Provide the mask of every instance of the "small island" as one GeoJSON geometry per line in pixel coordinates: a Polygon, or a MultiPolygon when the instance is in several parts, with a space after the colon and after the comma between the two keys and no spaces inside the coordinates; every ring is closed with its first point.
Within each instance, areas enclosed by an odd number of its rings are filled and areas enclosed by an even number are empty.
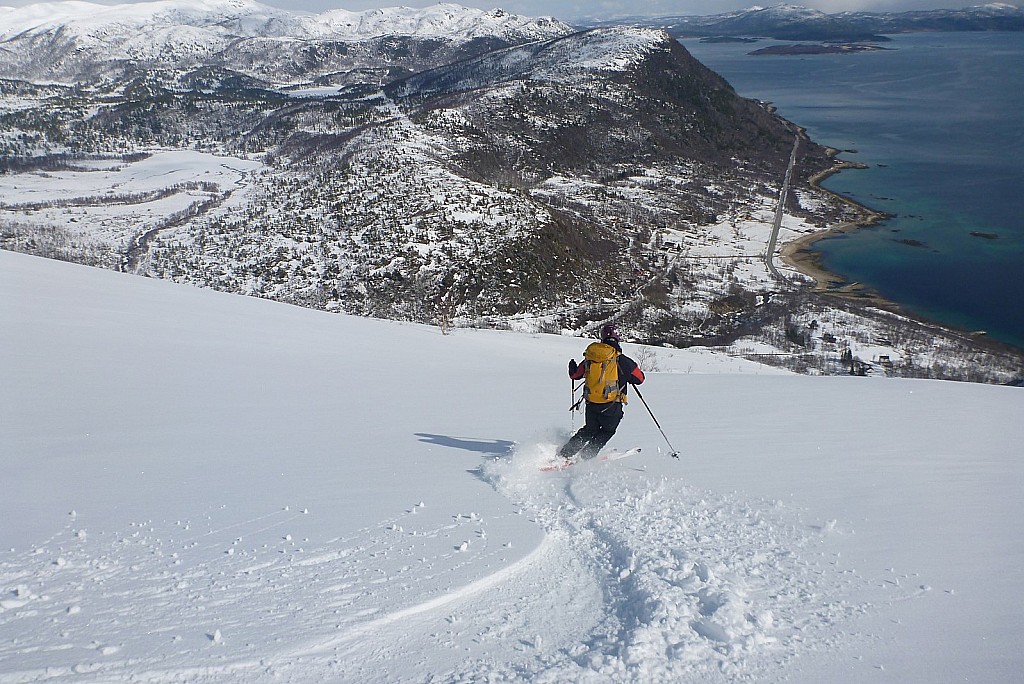
{"type": "Polygon", "coordinates": [[[714,44],[729,43],[754,43],[759,42],[760,38],[749,37],[727,36],[708,36],[700,39],[700,43],[714,44]]]}
{"type": "Polygon", "coordinates": [[[894,239],[893,241],[907,246],[919,248],[924,248],[928,246],[925,242],[915,239],[894,239]]]}
{"type": "Polygon", "coordinates": [[[829,43],[825,44],[803,44],[773,45],[750,52],[749,55],[802,55],[825,54],[849,54],[873,51],[891,50],[893,48],[885,48],[877,45],[858,43],[829,43]]]}

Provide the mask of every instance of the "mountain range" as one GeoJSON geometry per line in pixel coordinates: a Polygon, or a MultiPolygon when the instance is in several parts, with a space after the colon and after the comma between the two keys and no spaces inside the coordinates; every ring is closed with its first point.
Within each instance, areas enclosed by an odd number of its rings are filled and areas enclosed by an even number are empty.
{"type": "MultiPolygon", "coordinates": [[[[679,16],[652,18],[630,17],[628,21],[637,25],[658,26],[677,36],[732,37],[767,37],[782,40],[851,41],[875,39],[884,34],[926,31],[1024,31],[1024,9],[1005,3],[992,3],[958,9],[944,9],[897,12],[852,12],[830,13],[795,5],[781,4],[768,7],[757,6],[739,11],[705,16],[679,16]]],[[[605,22],[592,22],[596,26],[605,22]]]]}
{"type": "Polygon", "coordinates": [[[183,68],[214,65],[277,80],[292,78],[301,79],[366,67],[374,72],[386,63],[391,71],[439,64],[488,48],[554,37],[572,32],[569,26],[550,18],[527,18],[495,10],[488,12],[443,3],[421,10],[397,8],[352,12],[338,9],[315,15],[290,12],[247,0],[158,0],[154,2],[108,6],[79,1],[36,4],[23,8],[0,8],[0,47],[5,57],[0,66],[0,76],[77,82],[122,73],[124,69],[153,68],[183,68]]]}

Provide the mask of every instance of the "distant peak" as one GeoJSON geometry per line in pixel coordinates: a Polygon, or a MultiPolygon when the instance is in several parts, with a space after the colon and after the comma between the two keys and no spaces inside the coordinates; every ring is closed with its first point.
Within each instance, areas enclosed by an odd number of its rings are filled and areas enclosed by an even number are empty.
{"type": "Polygon", "coordinates": [[[450,3],[437,4],[423,8],[388,7],[355,12],[342,9],[329,10],[319,14],[287,11],[251,0],[159,0],[132,4],[104,5],[78,0],[66,0],[62,2],[40,3],[20,8],[0,8],[0,39],[26,32],[39,33],[70,27],[82,31],[93,30],[98,27],[117,27],[122,31],[142,30],[150,31],[160,27],[197,27],[244,37],[261,36],[355,40],[394,35],[449,37],[456,40],[491,35],[523,34],[534,40],[570,33],[572,28],[551,17],[535,18],[511,14],[501,9],[483,10],[450,3]]]}

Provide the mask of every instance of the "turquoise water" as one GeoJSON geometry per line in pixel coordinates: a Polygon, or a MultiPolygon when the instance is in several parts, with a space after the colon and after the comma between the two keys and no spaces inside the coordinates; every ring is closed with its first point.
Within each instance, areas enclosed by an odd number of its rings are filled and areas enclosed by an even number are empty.
{"type": "Polygon", "coordinates": [[[784,56],[751,56],[747,53],[772,41],[752,45],[684,43],[694,56],[726,78],[741,95],[772,101],[783,116],[806,128],[814,141],[847,151],[840,158],[866,163],[870,169],[843,171],[823,184],[864,204],[897,215],[880,225],[817,243],[825,268],[867,285],[920,316],[971,330],[984,330],[992,337],[1024,348],[1024,33],[934,33],[893,36],[892,50],[842,55],[784,56]]]}

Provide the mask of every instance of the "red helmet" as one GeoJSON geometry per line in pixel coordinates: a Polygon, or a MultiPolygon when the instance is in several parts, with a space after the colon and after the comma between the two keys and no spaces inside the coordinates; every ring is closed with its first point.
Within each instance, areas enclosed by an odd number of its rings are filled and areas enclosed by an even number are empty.
{"type": "Polygon", "coordinates": [[[620,334],[616,326],[612,324],[607,324],[601,327],[600,335],[601,339],[612,339],[617,341],[621,340],[620,334]]]}

